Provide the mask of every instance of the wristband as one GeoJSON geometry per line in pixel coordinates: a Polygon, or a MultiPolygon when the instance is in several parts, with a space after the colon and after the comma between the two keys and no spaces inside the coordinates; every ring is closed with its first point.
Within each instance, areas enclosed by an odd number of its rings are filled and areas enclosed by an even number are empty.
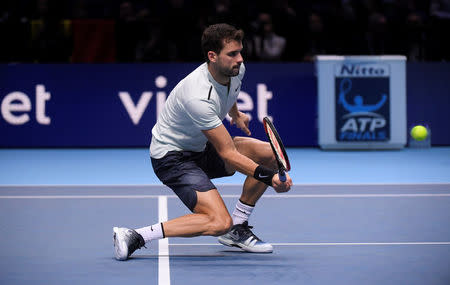
{"type": "Polygon", "coordinates": [[[276,173],[272,170],[268,168],[261,165],[259,165],[255,170],[253,177],[258,180],[268,185],[268,186],[272,186],[272,179],[275,174],[276,173]]]}

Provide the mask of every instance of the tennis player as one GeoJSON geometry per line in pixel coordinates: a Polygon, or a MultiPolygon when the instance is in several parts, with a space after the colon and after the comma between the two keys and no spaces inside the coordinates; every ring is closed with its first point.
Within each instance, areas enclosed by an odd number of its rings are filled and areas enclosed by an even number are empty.
{"type": "Polygon", "coordinates": [[[269,253],[273,251],[272,245],[259,239],[251,230],[248,220],[258,200],[270,185],[277,192],[288,192],[293,184],[288,174],[286,182],[281,182],[276,171],[277,165],[270,144],[250,137],[236,137],[232,138],[222,122],[229,113],[233,123],[248,136],[252,135],[248,128],[249,117],[238,110],[236,102],[240,89],[245,70],[241,53],[244,32],[226,24],[217,24],[207,27],[202,36],[202,49],[206,58],[205,62],[177,84],[169,95],[164,108],[152,130],[152,139],[150,147],[150,154],[153,168],[158,178],[166,185],[171,188],[192,213],[164,222],[136,229],[113,227],[115,255],[117,260],[126,260],[135,250],[144,246],[147,242],[168,237],[191,237],[203,235],[219,236],[219,242],[228,246],[237,246],[249,252],[269,253]],[[233,175],[237,170],[247,176],[242,193],[231,216],[211,179],[233,175]]]}

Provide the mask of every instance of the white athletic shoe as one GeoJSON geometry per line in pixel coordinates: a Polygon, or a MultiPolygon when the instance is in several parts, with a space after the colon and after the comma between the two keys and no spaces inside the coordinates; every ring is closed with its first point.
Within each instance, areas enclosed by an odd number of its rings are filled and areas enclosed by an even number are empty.
{"type": "Polygon", "coordinates": [[[259,253],[269,253],[273,252],[273,246],[270,244],[261,240],[250,230],[253,227],[249,226],[246,220],[243,224],[239,224],[235,225],[231,228],[229,232],[219,237],[218,240],[222,245],[238,247],[248,252],[259,253]]]}
{"type": "Polygon", "coordinates": [[[115,227],[113,229],[113,235],[115,255],[115,259],[122,261],[127,260],[130,255],[136,250],[142,247],[145,247],[145,242],[142,236],[135,231],[131,229],[115,227]]]}

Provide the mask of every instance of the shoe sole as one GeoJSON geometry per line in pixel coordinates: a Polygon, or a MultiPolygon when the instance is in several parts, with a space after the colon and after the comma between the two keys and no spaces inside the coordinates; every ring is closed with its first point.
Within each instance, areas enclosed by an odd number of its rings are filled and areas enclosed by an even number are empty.
{"type": "Polygon", "coordinates": [[[242,243],[236,243],[232,241],[226,239],[222,239],[220,236],[218,239],[219,243],[220,243],[223,245],[231,247],[236,247],[241,249],[247,252],[254,253],[271,253],[273,252],[273,248],[269,249],[256,249],[253,247],[249,247],[242,243]]]}
{"type": "Polygon", "coordinates": [[[128,248],[124,239],[125,232],[114,226],[113,231],[114,251],[116,260],[123,261],[127,260],[128,258],[128,248]]]}

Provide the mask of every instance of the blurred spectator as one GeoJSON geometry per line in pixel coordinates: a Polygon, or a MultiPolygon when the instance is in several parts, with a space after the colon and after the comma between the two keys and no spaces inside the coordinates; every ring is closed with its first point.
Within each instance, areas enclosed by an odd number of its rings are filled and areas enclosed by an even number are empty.
{"type": "Polygon", "coordinates": [[[72,14],[73,18],[78,19],[89,18],[88,5],[87,0],[74,0],[72,8],[72,14]]]}
{"type": "Polygon", "coordinates": [[[59,0],[61,2],[69,2],[71,7],[71,18],[76,19],[109,19],[117,17],[117,7],[123,1],[119,0],[63,0],[65,1],[59,0]]]}
{"type": "Polygon", "coordinates": [[[427,58],[428,54],[426,50],[428,40],[429,40],[426,34],[426,22],[428,21],[429,15],[428,8],[430,4],[429,1],[423,0],[408,0],[406,4],[406,34],[406,48],[404,54],[407,54],[408,60],[413,61],[423,60],[427,58]]]}
{"type": "Polygon", "coordinates": [[[374,11],[369,15],[368,22],[368,26],[366,35],[367,39],[369,54],[376,55],[385,54],[387,50],[388,42],[387,32],[388,30],[388,25],[386,17],[382,14],[378,12],[374,11]]]}
{"type": "Polygon", "coordinates": [[[187,61],[191,60],[188,48],[188,44],[191,38],[194,25],[194,17],[193,19],[194,12],[189,2],[185,0],[169,0],[164,4],[163,13],[161,17],[163,30],[162,31],[162,40],[166,43],[167,60],[172,61],[187,61]]]}
{"type": "Polygon", "coordinates": [[[221,22],[230,23],[234,23],[235,21],[230,0],[214,0],[213,3],[212,10],[210,16],[209,22],[214,23],[223,23],[221,22]]]}
{"type": "Polygon", "coordinates": [[[323,54],[327,54],[328,52],[327,36],[325,30],[323,21],[321,16],[313,12],[308,19],[306,39],[306,49],[303,60],[306,61],[312,61],[315,55],[323,54]]]}
{"type": "Polygon", "coordinates": [[[2,40],[0,46],[0,62],[16,62],[31,61],[30,51],[31,49],[30,34],[30,22],[31,8],[29,4],[22,0],[12,1],[14,0],[9,0],[5,1],[0,1],[0,36],[2,40]]]}
{"type": "Polygon", "coordinates": [[[115,34],[114,30],[115,26],[113,20],[103,19],[77,19],[72,21],[72,26],[74,43],[72,57],[72,62],[77,63],[111,63],[116,61],[116,57],[115,34]]]}
{"type": "Polygon", "coordinates": [[[156,17],[151,17],[148,15],[142,15],[139,18],[139,31],[138,29],[140,35],[137,43],[136,52],[136,60],[140,62],[147,62],[164,61],[168,58],[166,46],[163,36],[163,28],[160,19],[156,17]]]}
{"type": "Polygon", "coordinates": [[[284,37],[277,35],[274,31],[271,15],[267,13],[261,13],[258,18],[257,24],[258,31],[248,43],[248,51],[252,56],[253,59],[264,61],[272,61],[281,59],[286,46],[286,40],[284,37]]]}
{"type": "Polygon", "coordinates": [[[431,8],[430,6],[432,16],[434,16],[441,19],[450,19],[450,1],[448,0],[431,0],[431,8]]]}
{"type": "Polygon", "coordinates": [[[286,46],[282,56],[281,60],[301,60],[302,48],[304,37],[304,29],[302,29],[301,16],[297,11],[297,8],[289,0],[281,0],[277,1],[273,1],[270,9],[272,17],[273,27],[276,34],[286,39],[286,46]]]}
{"type": "Polygon", "coordinates": [[[430,10],[431,22],[431,47],[430,47],[432,55],[431,58],[433,60],[450,60],[450,40],[449,36],[450,32],[450,0],[431,0],[430,10]]]}
{"type": "Polygon", "coordinates": [[[365,28],[366,22],[360,22],[357,15],[358,7],[355,7],[352,0],[342,0],[337,3],[336,12],[336,20],[331,28],[333,36],[333,44],[335,48],[334,52],[337,54],[348,55],[362,53],[367,54],[367,51],[365,37],[365,28]]]}
{"type": "Polygon", "coordinates": [[[54,0],[37,0],[36,18],[32,21],[31,28],[32,56],[34,61],[39,62],[69,62],[72,49],[70,26],[70,22],[63,19],[63,8],[61,2],[54,0]]]}
{"type": "Polygon", "coordinates": [[[122,62],[134,62],[136,59],[136,48],[137,46],[139,33],[143,32],[138,29],[139,26],[136,18],[136,14],[134,8],[134,4],[130,1],[125,1],[120,3],[119,10],[119,17],[116,22],[116,26],[115,30],[116,34],[116,49],[117,53],[116,55],[117,61],[122,62]]]}

